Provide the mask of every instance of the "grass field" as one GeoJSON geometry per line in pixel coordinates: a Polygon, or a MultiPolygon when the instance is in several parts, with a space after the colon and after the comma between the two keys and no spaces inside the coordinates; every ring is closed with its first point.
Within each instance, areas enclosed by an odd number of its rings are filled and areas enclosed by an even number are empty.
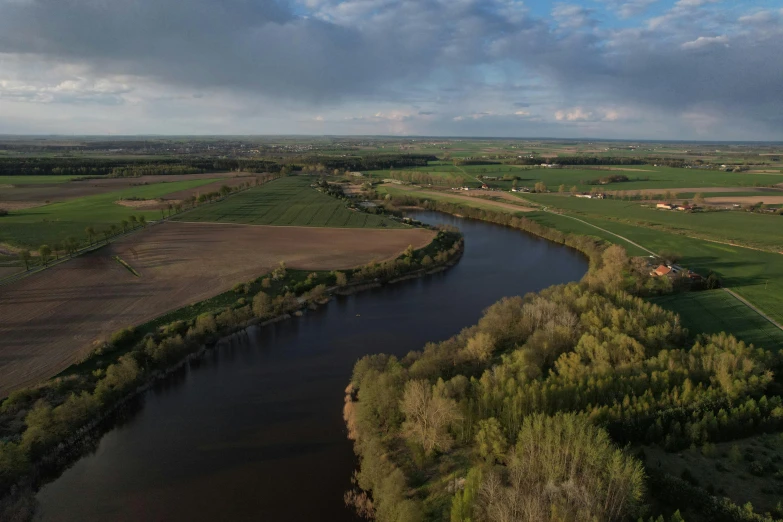
{"type": "MultiPolygon", "coordinates": [[[[635,165],[611,167],[595,168],[569,168],[555,169],[508,165],[474,165],[456,166],[433,161],[428,167],[409,169],[437,176],[462,176],[468,186],[475,186],[480,183],[474,178],[479,175],[492,177],[515,176],[519,177],[518,185],[532,188],[537,182],[542,181],[552,190],[556,190],[562,183],[569,189],[575,185],[580,190],[588,190],[594,186],[586,182],[615,174],[621,174],[628,177],[630,181],[602,186],[606,190],[614,190],[669,189],[703,187],[765,187],[783,183],[783,174],[737,173],[712,170],[671,168],[646,165],[635,165]]],[[[494,180],[486,182],[493,187],[511,189],[512,181],[494,180]]],[[[364,174],[380,180],[389,177],[389,171],[368,171],[364,174]]]]}
{"type": "Polygon", "coordinates": [[[128,208],[115,203],[118,199],[133,197],[148,199],[157,198],[173,192],[184,190],[212,183],[216,179],[197,179],[187,181],[163,183],[133,187],[122,190],[72,200],[13,212],[8,216],[0,218],[0,243],[36,248],[42,244],[52,244],[63,240],[68,236],[72,236],[81,241],[85,236],[85,228],[92,225],[98,232],[112,224],[118,225],[124,219],[131,215],[144,216],[151,220],[160,218],[160,211],[128,208]]]}
{"type": "MultiPolygon", "coordinates": [[[[661,230],[628,224],[600,218],[580,216],[583,220],[627,238],[654,252],[671,251],[679,253],[682,257],[681,264],[703,274],[713,271],[719,274],[724,280],[724,284],[758,307],[779,322],[783,320],[783,256],[777,253],[760,251],[697,239],[661,230]]],[[[574,225],[562,220],[554,221],[549,213],[528,213],[526,217],[565,231],[574,225]]],[[[627,243],[615,237],[609,236],[607,240],[627,247],[627,243]]],[[[633,255],[639,253],[629,249],[629,253],[633,255]]]]}
{"type": "Polygon", "coordinates": [[[238,194],[219,203],[202,207],[175,219],[190,222],[212,222],[263,225],[354,228],[375,228],[380,227],[401,228],[406,226],[382,216],[349,210],[342,201],[309,187],[316,179],[302,176],[293,176],[280,179],[238,194]]]}
{"type": "Polygon", "coordinates": [[[526,194],[520,199],[532,201],[539,204],[566,210],[575,215],[615,220],[625,223],[657,228],[679,234],[685,234],[779,252],[783,250],[783,216],[769,215],[745,212],[725,211],[688,213],[658,210],[638,203],[619,200],[596,200],[564,196],[537,194],[526,194]]]}
{"type": "Polygon", "coordinates": [[[783,332],[724,290],[711,290],[707,291],[675,294],[649,299],[653,302],[680,315],[682,321],[692,334],[699,333],[719,333],[723,331],[730,332],[743,341],[768,349],[783,349],[783,332]]]}
{"type": "MultiPolygon", "coordinates": [[[[626,223],[591,215],[574,215],[580,219],[605,230],[629,239],[654,252],[674,251],[682,255],[682,264],[702,274],[714,271],[722,277],[725,285],[761,309],[777,321],[783,321],[783,254],[756,250],[692,238],[665,230],[626,223]]],[[[563,215],[539,211],[516,214],[564,232],[591,235],[625,247],[630,255],[650,255],[644,251],[613,235],[563,215]]],[[[475,202],[458,199],[445,192],[434,195],[428,191],[414,191],[388,186],[382,189],[393,194],[405,194],[442,200],[473,207],[504,212],[512,212],[491,202],[479,200],[475,202]]],[[[728,217],[745,215],[738,213],[725,213],[728,217]]],[[[766,217],[777,223],[777,216],[757,216],[766,217]]],[[[590,203],[604,203],[609,201],[586,200],[590,203]]]]}

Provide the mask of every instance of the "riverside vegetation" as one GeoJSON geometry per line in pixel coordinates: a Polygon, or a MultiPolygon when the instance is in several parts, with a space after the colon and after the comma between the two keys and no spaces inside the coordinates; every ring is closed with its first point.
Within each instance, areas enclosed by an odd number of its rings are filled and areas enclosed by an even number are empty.
{"type": "Polygon", "coordinates": [[[331,293],[348,292],[437,270],[455,262],[462,253],[463,240],[458,231],[441,226],[429,246],[416,250],[410,247],[396,259],[343,271],[309,273],[287,269],[283,263],[272,272],[199,304],[178,310],[145,325],[116,332],[109,341],[97,347],[85,361],[39,386],[13,392],[0,406],[0,491],[4,500],[0,504],[0,518],[25,520],[31,516],[33,508],[31,493],[49,473],[58,469],[69,460],[67,453],[92,431],[102,419],[167,371],[219,339],[254,324],[262,324],[326,301],[331,293]]]}
{"type": "MultiPolygon", "coordinates": [[[[487,309],[480,321],[452,338],[399,358],[386,355],[366,356],[357,362],[346,395],[344,417],[361,465],[354,476],[356,488],[346,494],[346,501],[362,515],[380,522],[437,520],[466,521],[621,521],[626,520],[683,521],[769,521],[783,516],[780,502],[763,514],[699,485],[688,472],[677,478],[645,457],[644,447],[674,452],[689,448],[710,452],[715,443],[782,431],[781,355],[749,345],[727,334],[690,336],[676,315],[639,297],[671,290],[649,275],[619,246],[606,247],[599,240],[557,232],[523,218],[445,203],[418,202],[430,208],[512,226],[579,249],[590,257],[590,270],[580,283],[557,286],[522,297],[505,298],[487,309]]],[[[751,473],[767,473],[767,490],[774,499],[782,494],[780,460],[752,466],[751,473]]]]}

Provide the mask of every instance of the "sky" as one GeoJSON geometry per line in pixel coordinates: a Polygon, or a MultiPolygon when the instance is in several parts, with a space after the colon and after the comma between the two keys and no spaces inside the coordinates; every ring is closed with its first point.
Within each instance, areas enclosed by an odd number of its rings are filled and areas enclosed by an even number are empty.
{"type": "Polygon", "coordinates": [[[713,140],[783,140],[783,0],[587,0],[552,2],[525,0],[63,0],[0,0],[0,134],[263,134],[402,135],[713,140]]]}

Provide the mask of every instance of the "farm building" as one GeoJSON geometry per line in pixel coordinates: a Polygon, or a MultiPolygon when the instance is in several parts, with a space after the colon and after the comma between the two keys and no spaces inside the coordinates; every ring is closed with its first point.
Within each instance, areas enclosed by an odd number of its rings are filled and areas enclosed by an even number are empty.
{"type": "Polygon", "coordinates": [[[675,207],[671,204],[667,203],[658,203],[656,206],[657,209],[659,209],[671,210],[675,207]]]}
{"type": "Polygon", "coordinates": [[[659,265],[656,269],[652,271],[650,275],[661,277],[670,275],[672,273],[672,269],[669,267],[665,265],[659,265]]]}

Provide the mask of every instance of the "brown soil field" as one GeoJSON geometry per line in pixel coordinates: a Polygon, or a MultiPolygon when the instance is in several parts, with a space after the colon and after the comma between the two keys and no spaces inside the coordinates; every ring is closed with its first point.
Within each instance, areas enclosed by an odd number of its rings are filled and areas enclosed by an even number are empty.
{"type": "Polygon", "coordinates": [[[245,174],[236,175],[236,176],[198,187],[175,192],[165,195],[162,199],[169,200],[184,200],[192,196],[212,192],[216,192],[220,190],[222,186],[226,185],[232,188],[243,184],[247,182],[254,184],[257,177],[245,174]]]}
{"type": "MultiPolygon", "coordinates": [[[[0,279],[13,275],[22,271],[23,271],[23,267],[0,267],[0,279]]],[[[2,295],[1,291],[0,295],[2,295]]]]}
{"type": "Polygon", "coordinates": [[[141,324],[165,313],[208,298],[267,272],[282,260],[291,268],[310,270],[342,269],[395,257],[409,245],[420,248],[432,240],[434,232],[423,229],[342,229],[183,223],[168,222],[130,236],[88,255],[82,256],[0,289],[0,398],[15,389],[38,382],[55,375],[88,353],[93,343],[126,326],[141,324]],[[117,254],[142,276],[138,278],[112,258],[117,254]]]}
{"type": "Polygon", "coordinates": [[[767,204],[771,204],[775,205],[779,204],[783,204],[783,195],[773,195],[761,194],[757,196],[718,197],[705,198],[706,203],[717,205],[734,204],[753,204],[761,202],[767,204]]]}
{"type": "Polygon", "coordinates": [[[144,184],[155,184],[164,182],[219,178],[232,178],[238,176],[238,173],[212,173],[206,174],[143,176],[131,178],[102,178],[60,183],[28,184],[22,184],[0,187],[0,201],[33,202],[47,201],[52,202],[61,201],[110,192],[144,184]]]}
{"type": "Polygon", "coordinates": [[[14,211],[23,210],[28,208],[32,208],[41,206],[46,205],[46,201],[4,201],[0,200],[0,208],[10,211],[14,211]]]}
{"type": "MultiPolygon", "coordinates": [[[[764,187],[697,187],[695,188],[673,188],[669,189],[665,188],[647,189],[636,190],[634,189],[624,190],[628,193],[634,193],[639,192],[643,194],[662,194],[669,190],[673,193],[706,193],[737,192],[777,192],[779,189],[764,187]]],[[[613,191],[608,191],[606,192],[615,193],[620,192],[620,190],[613,191]]]]}

